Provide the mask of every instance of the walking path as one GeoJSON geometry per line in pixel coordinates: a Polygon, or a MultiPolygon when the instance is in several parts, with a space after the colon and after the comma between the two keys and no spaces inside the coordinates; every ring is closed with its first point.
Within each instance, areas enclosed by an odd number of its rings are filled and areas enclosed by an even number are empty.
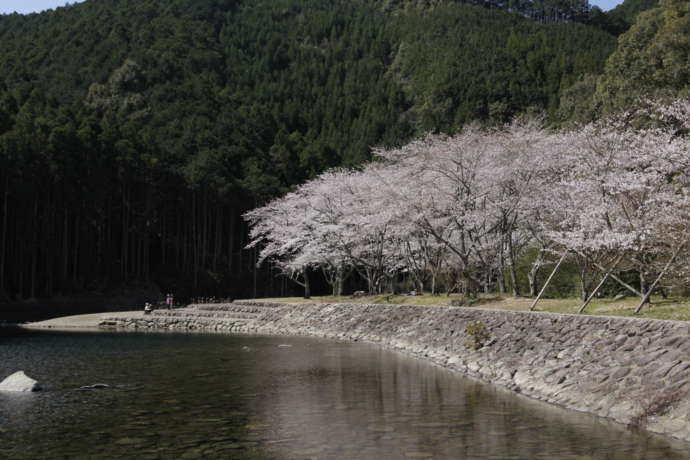
{"type": "Polygon", "coordinates": [[[143,310],[135,310],[137,311],[117,312],[105,312],[93,314],[86,314],[55,318],[48,320],[38,322],[23,324],[22,327],[30,329],[97,329],[100,322],[107,318],[129,318],[143,316],[143,310]]]}

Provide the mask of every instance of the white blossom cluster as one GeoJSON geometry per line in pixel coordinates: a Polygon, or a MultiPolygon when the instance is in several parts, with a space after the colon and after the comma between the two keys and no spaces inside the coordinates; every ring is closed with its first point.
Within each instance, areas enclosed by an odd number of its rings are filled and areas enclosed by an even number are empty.
{"type": "Polygon", "coordinates": [[[355,271],[367,280],[371,292],[382,292],[387,282],[405,273],[420,289],[433,288],[441,276],[447,285],[457,283],[465,289],[491,289],[507,275],[516,287],[516,263],[528,250],[533,255],[531,276],[558,254],[573,254],[580,264],[593,263],[600,268],[612,259],[654,274],[679,250],[669,269],[678,276],[687,276],[688,261],[686,245],[690,232],[690,103],[683,100],[667,106],[651,105],[642,122],[637,113],[567,131],[552,132],[535,121],[518,121],[500,128],[467,127],[454,136],[430,135],[396,149],[375,149],[375,160],[356,170],[331,170],[282,197],[244,215],[251,225],[251,245],[260,247],[260,262],[269,259],[297,280],[308,269],[321,268],[336,292],[346,274],[355,271]]]}

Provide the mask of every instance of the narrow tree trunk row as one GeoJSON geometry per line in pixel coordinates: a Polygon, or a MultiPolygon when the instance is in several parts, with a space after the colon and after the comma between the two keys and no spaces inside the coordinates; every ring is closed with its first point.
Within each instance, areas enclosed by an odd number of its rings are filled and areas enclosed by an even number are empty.
{"type": "Polygon", "coordinates": [[[163,201],[153,185],[123,181],[118,187],[118,195],[111,197],[103,193],[85,193],[62,184],[14,188],[9,176],[0,173],[0,301],[18,301],[30,298],[45,298],[57,295],[78,295],[84,292],[126,286],[131,283],[156,285],[163,290],[184,288],[191,292],[225,295],[229,297],[259,295],[268,288],[269,273],[264,269],[253,269],[257,251],[244,251],[247,227],[236,223],[246,209],[236,198],[223,199],[207,191],[179,191],[174,199],[163,201]],[[239,281],[251,276],[251,282],[239,281]],[[191,280],[187,289],[185,280],[191,280]]]}

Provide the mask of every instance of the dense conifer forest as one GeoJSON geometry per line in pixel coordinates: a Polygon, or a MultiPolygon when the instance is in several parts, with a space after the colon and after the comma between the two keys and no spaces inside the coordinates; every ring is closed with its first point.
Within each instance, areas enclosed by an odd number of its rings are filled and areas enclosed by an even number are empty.
{"type": "Polygon", "coordinates": [[[580,0],[505,1],[299,0],[89,0],[83,3],[38,14],[0,16],[0,301],[17,301],[148,286],[185,296],[202,295],[241,297],[284,293],[285,284],[266,267],[256,268],[257,249],[244,250],[248,242],[243,213],[336,166],[357,166],[370,159],[373,146],[396,147],[427,132],[452,134],[468,123],[501,124],[520,114],[544,113],[549,123],[557,127],[578,118],[594,117],[614,103],[596,98],[603,84],[625,85],[615,78],[616,62],[605,63],[641,10],[655,6],[655,2],[630,0],[608,15],[580,0]],[[596,80],[605,71],[608,83],[596,80]]]}

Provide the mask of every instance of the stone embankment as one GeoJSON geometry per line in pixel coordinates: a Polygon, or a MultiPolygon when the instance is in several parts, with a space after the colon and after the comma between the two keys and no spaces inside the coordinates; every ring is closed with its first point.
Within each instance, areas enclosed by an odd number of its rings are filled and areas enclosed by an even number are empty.
{"type": "Polygon", "coordinates": [[[118,317],[106,318],[99,325],[103,328],[112,328],[170,330],[233,332],[234,333],[252,333],[257,331],[257,320],[265,313],[268,307],[250,304],[231,303],[233,304],[206,304],[192,305],[186,308],[169,310],[154,310],[151,314],[142,316],[133,316],[125,318],[118,317]]]}
{"type": "Polygon", "coordinates": [[[267,334],[309,335],[329,338],[372,342],[427,359],[443,366],[557,405],[610,418],[621,423],[634,425],[690,442],[690,323],[645,319],[489,310],[471,308],[344,304],[292,304],[239,301],[232,304],[196,305],[173,311],[157,311],[144,318],[113,318],[107,322],[112,326],[125,328],[216,331],[267,334]]]}

